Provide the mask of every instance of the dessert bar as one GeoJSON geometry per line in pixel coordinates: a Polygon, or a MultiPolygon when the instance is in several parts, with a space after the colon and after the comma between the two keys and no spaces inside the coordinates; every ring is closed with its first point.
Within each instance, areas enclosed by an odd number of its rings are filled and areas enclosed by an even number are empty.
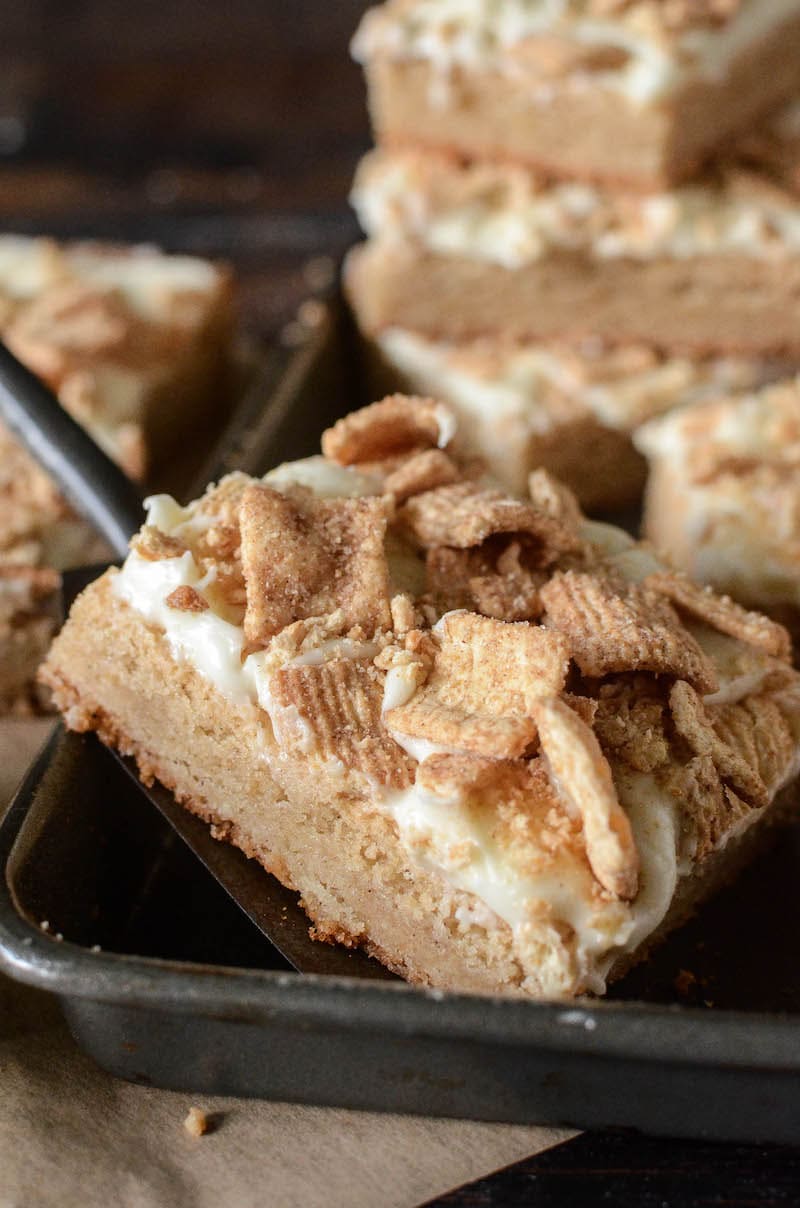
{"type": "Polygon", "coordinates": [[[646,463],[630,438],[641,423],[670,409],[725,392],[750,390],[791,373],[795,366],[783,360],[735,357],[695,357],[663,354],[647,344],[613,347],[591,339],[577,344],[549,343],[527,346],[492,338],[460,344],[434,341],[408,330],[389,328],[364,343],[365,363],[376,392],[397,387],[445,398],[455,410],[464,447],[481,456],[496,479],[512,492],[525,492],[529,473],[539,466],[557,475],[575,494],[587,511],[614,512],[638,505],[646,478],[646,463]]]}
{"type": "MultiPolygon", "coordinates": [[[[780,137],[772,126],[690,185],[646,195],[611,191],[583,183],[547,180],[523,168],[486,162],[462,163],[448,156],[382,149],[371,152],[359,166],[351,198],[370,243],[353,253],[348,274],[360,317],[370,331],[394,325],[437,339],[461,340],[497,335],[522,341],[594,338],[619,344],[646,342],[667,351],[761,356],[800,355],[800,219],[798,215],[798,137],[780,137]]],[[[782,113],[783,130],[797,120],[795,107],[782,113]]]]}
{"type": "Polygon", "coordinates": [[[644,426],[634,439],[650,465],[644,522],[645,534],[678,565],[697,579],[748,604],[780,615],[796,635],[800,610],[800,382],[793,379],[754,392],[684,409],[644,426]]]}
{"type": "Polygon", "coordinates": [[[716,148],[797,91],[796,61],[800,47],[800,3],[792,0],[504,0],[392,0],[367,12],[353,43],[354,56],[365,65],[372,118],[378,139],[386,144],[419,145],[469,158],[518,161],[555,175],[651,189],[689,177],[716,148]]]}
{"type": "Polygon", "coordinates": [[[187,508],[158,495],[122,569],[109,571],[80,596],[41,673],[71,729],[91,731],[136,760],[144,781],[160,780],[189,808],[299,894],[317,939],[361,946],[401,975],[421,984],[467,991],[561,997],[603,989],[738,868],[771,821],[793,807],[789,787],[800,763],[800,678],[790,665],[788,635],[780,625],[690,584],[618,529],[585,521],[571,493],[543,471],[532,474],[526,499],[499,492],[462,452],[454,413],[432,399],[394,396],[343,419],[323,436],[323,456],[283,466],[260,479],[231,474],[187,508]]]}
{"type": "MultiPolygon", "coordinates": [[[[59,245],[50,239],[0,235],[0,334],[12,352],[53,389],[66,409],[131,477],[142,479],[152,463],[173,456],[179,433],[199,430],[226,394],[233,307],[228,270],[189,256],[169,256],[150,246],[122,248],[92,243],[59,245]]],[[[53,627],[52,598],[42,587],[53,579],[49,568],[61,569],[102,559],[106,552],[89,525],[74,514],[51,481],[4,426],[0,425],[0,614],[13,627],[0,646],[0,712],[11,703],[24,708],[35,666],[42,658],[53,627]],[[20,583],[36,584],[36,590],[17,608],[20,583]]]]}

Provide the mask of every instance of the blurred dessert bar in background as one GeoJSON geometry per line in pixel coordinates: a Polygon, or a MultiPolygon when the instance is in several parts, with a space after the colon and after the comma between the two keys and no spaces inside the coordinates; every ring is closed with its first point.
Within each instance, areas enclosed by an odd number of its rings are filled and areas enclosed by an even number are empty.
{"type": "Polygon", "coordinates": [[[797,637],[800,632],[800,381],[781,383],[744,397],[721,399],[710,404],[687,408],[645,425],[636,435],[636,443],[650,461],[644,525],[645,534],[679,566],[696,578],[748,604],[779,616],[797,637]]]}
{"type": "Polygon", "coordinates": [[[793,0],[391,0],[366,13],[354,42],[354,54],[366,67],[373,124],[382,143],[423,145],[469,158],[512,159],[559,176],[601,180],[650,188],[688,178],[714,150],[797,90],[797,63],[800,52],[800,4],[793,0]]]}
{"type": "MultiPolygon", "coordinates": [[[[0,236],[0,333],[11,351],[53,389],[66,409],[132,478],[145,479],[152,464],[173,454],[179,434],[197,432],[229,386],[233,291],[227,269],[195,257],[167,255],[154,247],[118,247],[86,242],[60,246],[50,239],[0,236]]],[[[0,425],[0,708],[25,705],[25,692],[54,627],[52,591],[59,585],[55,571],[103,557],[103,548],[88,524],[74,514],[49,478],[6,429],[0,425]]]]}
{"type": "MultiPolygon", "coordinates": [[[[609,134],[609,95],[624,109],[619,80],[639,79],[647,64],[669,90],[689,63],[717,63],[709,97],[740,53],[751,63],[783,25],[800,32],[800,4],[482,4],[391,1],[368,14],[354,43],[371,83],[377,146],[359,165],[351,197],[368,242],[352,250],[345,265],[345,286],[377,375],[371,389],[396,387],[440,394],[455,406],[467,436],[508,489],[519,490],[537,464],[560,475],[592,512],[634,506],[640,497],[646,469],[630,438],[639,424],[668,409],[718,394],[756,389],[800,369],[800,102],[785,101],[755,124],[755,116],[778,100],[758,78],[740,95],[743,130],[732,144],[729,111],[711,107],[704,118],[709,145],[728,144],[711,163],[692,162],[695,178],[670,184],[670,172],[577,171],[567,160],[575,152],[586,169],[585,142],[617,164],[626,156],[623,130],[609,134]],[[565,159],[533,154],[549,144],[533,116],[516,113],[530,153],[468,141],[436,140],[437,126],[411,107],[402,134],[385,118],[380,99],[388,75],[426,71],[444,87],[443,114],[464,78],[502,79],[509,88],[531,90],[543,45],[559,47],[628,45],[630,61],[613,78],[572,64],[558,87],[584,109],[580,130],[566,123],[560,137],[565,159]],[[677,56],[665,75],[665,46],[677,56]]],[[[469,130],[513,127],[511,111],[499,122],[488,92],[476,89],[469,112],[469,130]]],[[[634,160],[641,167],[665,149],[651,124],[634,160]]],[[[641,120],[648,107],[639,97],[635,109],[641,120]]]]}

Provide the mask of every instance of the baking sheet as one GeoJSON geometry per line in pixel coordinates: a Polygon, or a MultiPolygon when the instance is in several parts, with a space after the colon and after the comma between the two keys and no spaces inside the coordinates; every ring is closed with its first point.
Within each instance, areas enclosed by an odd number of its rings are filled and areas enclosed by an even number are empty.
{"type": "MultiPolygon", "coordinates": [[[[175,838],[175,833],[93,738],[56,737],[9,812],[0,837],[9,859],[0,911],[0,961],[16,976],[59,992],[78,1041],[106,1068],[124,1077],[174,1087],[379,1109],[523,1122],[626,1125],[669,1134],[797,1141],[800,1137],[800,1031],[800,943],[796,928],[786,926],[786,899],[800,872],[798,829],[782,831],[775,849],[601,1002],[545,1004],[421,992],[394,980],[354,978],[358,963],[322,976],[294,974],[175,838]],[[154,892],[161,883],[180,884],[175,868],[188,865],[199,879],[169,905],[154,892]]],[[[343,316],[335,315],[308,335],[278,384],[265,422],[254,414],[239,432],[250,463],[302,455],[315,445],[320,428],[353,403],[352,357],[343,316]]],[[[267,895],[276,884],[258,870],[267,895]]],[[[229,854],[253,871],[240,852],[229,854]]]]}

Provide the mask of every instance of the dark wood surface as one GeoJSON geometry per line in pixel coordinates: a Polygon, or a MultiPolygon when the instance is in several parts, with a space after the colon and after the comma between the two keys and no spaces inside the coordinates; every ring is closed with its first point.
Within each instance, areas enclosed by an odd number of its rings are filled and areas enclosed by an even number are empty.
{"type": "MultiPolygon", "coordinates": [[[[357,235],[346,201],[354,163],[369,141],[361,78],[346,49],[366,0],[172,0],[165,2],[119,0],[26,0],[0,7],[0,229],[53,235],[155,241],[167,247],[231,259],[239,274],[243,325],[265,337],[274,337],[318,278],[320,256],[337,259],[357,235]]],[[[620,1133],[588,1133],[543,1155],[435,1201],[450,1208],[534,1205],[540,1208],[609,1204],[621,1207],[800,1204],[800,1150],[649,1140],[620,1133]]]]}
{"type": "Polygon", "coordinates": [[[657,1140],[610,1132],[586,1133],[543,1154],[429,1202],[427,1208],[598,1208],[602,1205],[618,1208],[766,1208],[800,1204],[800,1149],[657,1140]]]}

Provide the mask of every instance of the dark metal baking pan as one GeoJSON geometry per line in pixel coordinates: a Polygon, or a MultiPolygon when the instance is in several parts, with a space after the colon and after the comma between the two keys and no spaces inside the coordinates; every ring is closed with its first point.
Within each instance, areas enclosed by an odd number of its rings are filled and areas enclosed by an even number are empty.
{"type": "MultiPolygon", "coordinates": [[[[57,993],[79,1045],[107,1069],[127,1079],[196,1092],[245,1094],[323,1104],[508,1121],[630,1126],[657,1134],[794,1142],[800,1140],[800,933],[793,923],[794,891],[800,869],[800,829],[784,830],[774,848],[602,1002],[547,1004],[425,992],[391,979],[364,979],[369,962],[360,958],[346,967],[349,976],[294,973],[108,752],[92,737],[67,736],[57,729],[0,824],[0,965],[13,976],[57,993]]],[[[304,454],[316,446],[320,427],[352,403],[351,354],[340,319],[311,333],[279,382],[266,420],[239,416],[239,434],[252,455],[267,461],[304,454]]],[[[239,898],[245,868],[268,888],[271,879],[231,850],[239,871],[214,869],[239,898]]],[[[285,914],[297,909],[290,894],[284,897],[285,914]]]]}

